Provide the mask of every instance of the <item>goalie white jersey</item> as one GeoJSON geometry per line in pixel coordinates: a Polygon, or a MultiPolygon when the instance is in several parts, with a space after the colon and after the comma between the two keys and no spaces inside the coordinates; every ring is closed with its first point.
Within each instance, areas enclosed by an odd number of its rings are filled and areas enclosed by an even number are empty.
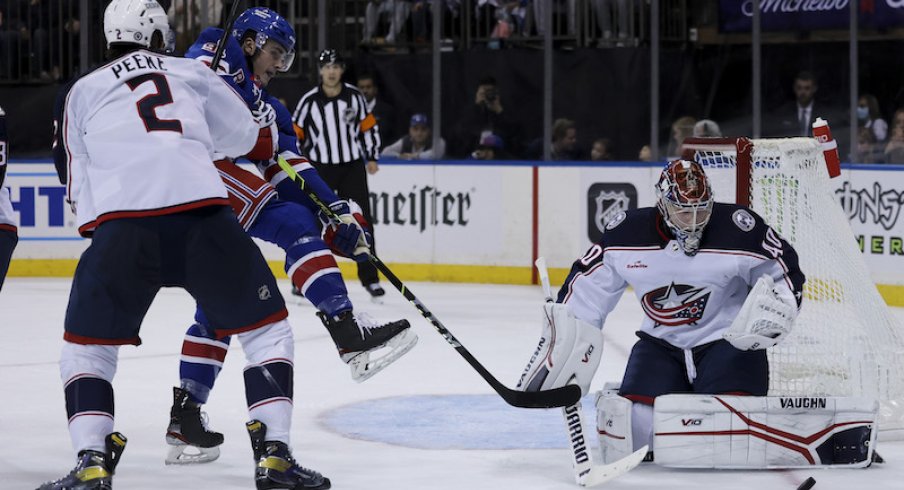
{"type": "Polygon", "coordinates": [[[139,49],[117,59],[77,80],[57,108],[55,162],[62,181],[67,185],[67,197],[77,215],[80,234],[89,234],[98,224],[108,219],[173,213],[212,204],[228,205],[225,188],[212,162],[213,149],[232,157],[245,154],[255,146],[260,130],[243,100],[204,64],[192,59],[177,58],[139,49]]]}
{"type": "Polygon", "coordinates": [[[805,277],[799,268],[797,254],[791,246],[750,209],[739,205],[716,203],[702,240],[699,252],[693,256],[685,255],[655,208],[642,208],[622,213],[609,222],[600,242],[575,263],[558,296],[558,302],[567,303],[576,317],[600,328],[626,288],[632,286],[645,314],[640,330],[684,350],[723,338],[721,333],[729,327],[741,308],[751,287],[764,274],[771,276],[779,293],[800,306],[805,277]]]}

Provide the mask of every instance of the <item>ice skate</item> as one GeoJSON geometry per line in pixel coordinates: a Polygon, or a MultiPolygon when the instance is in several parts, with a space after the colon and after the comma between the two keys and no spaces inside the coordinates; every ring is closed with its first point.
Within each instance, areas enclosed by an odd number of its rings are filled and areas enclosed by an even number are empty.
{"type": "Polygon", "coordinates": [[[380,325],[366,314],[354,314],[349,310],[335,318],[331,318],[321,312],[317,313],[329,332],[339,351],[341,359],[350,366],[352,379],[361,382],[373,376],[413,348],[419,337],[411,331],[409,322],[404,319],[380,325]]]}
{"type": "Polygon", "coordinates": [[[206,413],[200,412],[200,406],[188,400],[188,392],[178,387],[173,388],[174,401],[171,410],[171,418],[166,437],[166,442],[171,446],[165,461],[166,465],[177,464],[188,464],[207,463],[216,460],[220,454],[218,446],[223,443],[224,438],[221,433],[211,431],[207,428],[206,413]]]}
{"type": "Polygon", "coordinates": [[[58,480],[43,484],[36,490],[111,490],[113,474],[126,444],[127,440],[121,433],[115,432],[106,436],[106,453],[92,450],[84,450],[79,452],[77,465],[68,475],[58,480]]]}
{"type": "Polygon", "coordinates": [[[319,473],[301,466],[294,460],[288,447],[285,443],[277,441],[266,441],[266,425],[259,421],[253,420],[245,424],[249,434],[256,463],[255,474],[255,482],[257,490],[284,489],[292,489],[296,490],[307,489],[322,490],[331,488],[330,480],[319,473]]]}
{"type": "Polygon", "coordinates": [[[375,282],[363,286],[370,296],[372,302],[376,304],[383,304],[384,302],[385,291],[380,284],[375,282]]]}

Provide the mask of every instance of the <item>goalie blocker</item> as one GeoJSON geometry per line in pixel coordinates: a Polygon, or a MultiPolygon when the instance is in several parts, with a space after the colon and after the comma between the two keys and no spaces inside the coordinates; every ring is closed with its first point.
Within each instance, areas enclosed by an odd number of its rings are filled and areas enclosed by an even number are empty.
{"type": "Polygon", "coordinates": [[[871,464],[877,434],[878,403],[874,399],[851,397],[757,397],[684,394],[657,396],[654,407],[654,436],[655,462],[663,466],[684,468],[763,469],[829,467],[863,468],[871,464]]]}

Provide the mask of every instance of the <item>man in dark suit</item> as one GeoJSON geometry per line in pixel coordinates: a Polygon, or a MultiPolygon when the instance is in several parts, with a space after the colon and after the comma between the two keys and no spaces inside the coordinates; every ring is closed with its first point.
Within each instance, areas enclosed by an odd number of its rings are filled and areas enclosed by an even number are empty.
{"type": "Polygon", "coordinates": [[[812,123],[819,117],[828,121],[833,130],[833,134],[839,146],[839,152],[844,155],[849,143],[845,129],[849,123],[843,112],[832,105],[817,101],[815,97],[819,88],[816,78],[812,72],[806,71],[800,71],[796,76],[793,83],[794,101],[781,106],[771,114],[764,118],[765,123],[762,132],[764,136],[773,137],[812,137],[812,123]]]}
{"type": "Polygon", "coordinates": [[[401,137],[398,131],[395,111],[394,107],[382,99],[378,99],[378,89],[373,74],[365,73],[357,77],[357,86],[364,96],[368,107],[368,111],[375,116],[380,133],[381,140],[384,147],[401,137]]]}

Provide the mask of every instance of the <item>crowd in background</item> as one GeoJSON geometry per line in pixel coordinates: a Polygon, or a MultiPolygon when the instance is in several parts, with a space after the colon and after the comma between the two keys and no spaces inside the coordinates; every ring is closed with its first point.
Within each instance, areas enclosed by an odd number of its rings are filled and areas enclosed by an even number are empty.
{"type": "MultiPolygon", "coordinates": [[[[428,110],[431,100],[408,101],[406,109],[395,109],[377,74],[362,69],[350,71],[346,81],[361,88],[380,124],[384,156],[405,159],[543,159],[544,143],[536,128],[509,110],[521,102],[522,95],[494,78],[490,69],[478,82],[467,105],[443,108],[454,112],[451,125],[446,115],[437,147],[433,148],[433,116],[428,110]]],[[[545,9],[551,9],[556,50],[574,49],[574,40],[580,39],[583,47],[604,49],[641,46],[645,41],[642,29],[647,2],[615,0],[441,0],[444,10],[443,43],[462,49],[496,49],[527,46],[543,38],[545,9]],[[466,29],[468,40],[480,40],[480,46],[448,38],[463,36],[466,29]]],[[[0,82],[65,83],[80,71],[80,0],[0,0],[0,82]]],[[[357,52],[376,57],[418,52],[418,46],[430,46],[433,0],[348,0],[346,10],[356,21],[357,52]]],[[[857,141],[839,143],[849,153],[855,149],[858,163],[904,163],[904,107],[894,107],[900,100],[882,100],[869,93],[862,93],[857,108],[857,141]]],[[[650,145],[627,145],[614,134],[601,134],[600,129],[584,127],[566,110],[555,110],[552,125],[551,160],[652,160],[650,145]]],[[[836,133],[846,133],[844,126],[852,124],[848,109],[841,102],[832,108],[823,104],[827,97],[817,97],[818,83],[814,74],[802,70],[794,80],[781,83],[793,88],[794,98],[785,105],[764,112],[763,137],[804,136],[817,115],[840,123],[834,128],[836,133]]],[[[223,0],[163,0],[176,34],[176,46],[187,46],[206,25],[219,25],[225,13],[223,0]]],[[[661,146],[660,156],[677,156],[682,139],[689,136],[723,136],[739,135],[736,128],[714,119],[706,110],[673,119],[670,139],[661,146]]],[[[292,1],[274,0],[262,2],[287,12],[292,1]]]]}

